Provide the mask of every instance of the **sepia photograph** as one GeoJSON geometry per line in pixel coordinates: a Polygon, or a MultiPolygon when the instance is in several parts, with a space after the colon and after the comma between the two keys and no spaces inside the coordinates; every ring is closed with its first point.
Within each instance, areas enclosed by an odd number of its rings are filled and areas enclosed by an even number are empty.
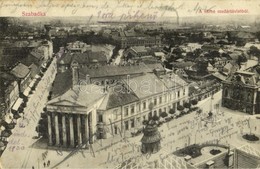
{"type": "Polygon", "coordinates": [[[71,1],[51,0],[47,1],[35,0],[7,1],[3,0],[0,5],[0,169],[38,169],[42,168],[61,169],[67,168],[104,169],[147,169],[255,169],[260,168],[260,14],[260,2],[256,0],[165,0],[161,1],[151,0],[103,0],[89,1],[77,0],[71,1]]]}

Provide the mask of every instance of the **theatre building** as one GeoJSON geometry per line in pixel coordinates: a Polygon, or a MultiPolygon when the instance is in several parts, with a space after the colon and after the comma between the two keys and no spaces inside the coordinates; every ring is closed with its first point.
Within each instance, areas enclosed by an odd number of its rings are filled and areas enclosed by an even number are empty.
{"type": "Polygon", "coordinates": [[[80,67],[78,63],[73,60],[71,70],[67,70],[58,73],[53,84],[51,100],[47,103],[49,145],[67,147],[74,147],[79,146],[83,148],[89,144],[93,143],[95,139],[105,139],[116,135],[127,136],[143,127],[142,121],[146,120],[154,116],[160,116],[163,112],[168,113],[172,109],[177,111],[177,106],[184,103],[188,98],[188,84],[173,74],[157,73],[160,71],[150,71],[139,66],[112,66],[108,67],[96,68],[92,70],[86,67],[80,67]],[[98,81],[105,81],[109,79],[110,83],[92,83],[98,81]],[[93,77],[95,72],[99,77],[93,77]]]}
{"type": "Polygon", "coordinates": [[[104,95],[98,86],[91,85],[86,86],[96,92],[91,93],[91,95],[86,92],[75,89],[75,86],[60,96],[57,97],[48,102],[47,108],[48,120],[48,129],[49,145],[52,145],[66,147],[74,147],[76,146],[87,147],[89,143],[92,144],[94,140],[94,133],[96,130],[96,113],[96,109],[101,103],[104,95]]]}

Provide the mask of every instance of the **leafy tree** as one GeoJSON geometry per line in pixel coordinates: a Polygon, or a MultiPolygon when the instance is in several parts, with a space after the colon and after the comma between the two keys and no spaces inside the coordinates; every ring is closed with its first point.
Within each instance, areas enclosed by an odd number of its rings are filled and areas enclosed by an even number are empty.
{"type": "Polygon", "coordinates": [[[190,109],[191,105],[191,103],[187,102],[185,102],[184,105],[185,108],[190,109]]]}
{"type": "Polygon", "coordinates": [[[251,46],[249,50],[249,52],[251,55],[260,56],[260,51],[257,47],[253,46],[251,46]]]}
{"type": "Polygon", "coordinates": [[[157,121],[159,120],[159,117],[156,115],[155,114],[152,118],[152,120],[157,121]]]}
{"type": "Polygon", "coordinates": [[[178,105],[177,108],[177,110],[182,111],[184,110],[184,107],[180,105],[178,105]]]}
{"type": "Polygon", "coordinates": [[[195,99],[191,101],[192,106],[193,105],[197,105],[198,101],[195,99]]]}
{"type": "Polygon", "coordinates": [[[208,114],[209,117],[212,117],[213,115],[214,114],[210,111],[208,114]]]}
{"type": "Polygon", "coordinates": [[[142,124],[145,125],[149,124],[148,123],[148,120],[143,120],[142,124]]]}
{"type": "Polygon", "coordinates": [[[169,115],[165,112],[162,112],[160,116],[163,118],[167,117],[169,115]]]}
{"type": "Polygon", "coordinates": [[[174,109],[170,109],[169,113],[172,114],[176,113],[175,112],[175,110],[174,109]]]}

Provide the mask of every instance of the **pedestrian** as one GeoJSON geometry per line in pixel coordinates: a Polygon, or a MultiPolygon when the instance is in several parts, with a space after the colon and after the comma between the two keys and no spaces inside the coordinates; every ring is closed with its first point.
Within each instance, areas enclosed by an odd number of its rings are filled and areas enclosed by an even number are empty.
{"type": "Polygon", "coordinates": [[[32,169],[34,169],[34,166],[32,166],[32,169]]]}
{"type": "Polygon", "coordinates": [[[48,168],[50,164],[50,160],[48,160],[47,164],[48,168]]]}
{"type": "Polygon", "coordinates": [[[46,167],[46,163],[45,162],[43,163],[44,169],[46,167]]]}

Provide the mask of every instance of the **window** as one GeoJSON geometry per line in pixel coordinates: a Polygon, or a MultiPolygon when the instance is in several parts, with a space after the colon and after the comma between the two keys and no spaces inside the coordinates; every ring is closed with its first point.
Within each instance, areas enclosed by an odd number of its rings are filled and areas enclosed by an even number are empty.
{"type": "Polygon", "coordinates": [[[155,97],[154,101],[154,105],[157,105],[157,99],[155,97]]]}
{"type": "Polygon", "coordinates": [[[140,112],[141,108],[140,107],[140,103],[137,103],[137,112],[140,112]]]}
{"type": "Polygon", "coordinates": [[[140,124],[141,122],[141,118],[139,116],[137,119],[137,124],[140,124]]]}
{"type": "Polygon", "coordinates": [[[162,96],[160,96],[159,99],[159,104],[163,103],[162,102],[162,96]]]}
{"type": "Polygon", "coordinates": [[[143,102],[143,110],[147,109],[146,108],[146,102],[143,102]]]}
{"type": "Polygon", "coordinates": [[[185,87],[183,90],[183,94],[185,97],[185,87]]]}
{"type": "Polygon", "coordinates": [[[98,116],[98,122],[103,122],[103,116],[104,115],[100,114],[98,116]]]}
{"type": "Polygon", "coordinates": [[[178,99],[180,96],[180,91],[178,91],[178,99]]]}
{"type": "Polygon", "coordinates": [[[128,107],[125,107],[125,111],[123,112],[125,112],[125,116],[128,116],[128,107]]]}
{"type": "Polygon", "coordinates": [[[134,119],[131,119],[131,128],[134,128],[135,127],[135,123],[134,119]]]}
{"type": "Polygon", "coordinates": [[[117,120],[119,115],[118,114],[118,109],[115,109],[113,112],[114,120],[117,120]]]}
{"type": "Polygon", "coordinates": [[[128,130],[129,129],[128,122],[129,121],[125,121],[125,130],[128,130]]]}
{"type": "Polygon", "coordinates": [[[132,105],[131,108],[131,114],[134,114],[135,110],[134,112],[134,105],[132,105]]]}

